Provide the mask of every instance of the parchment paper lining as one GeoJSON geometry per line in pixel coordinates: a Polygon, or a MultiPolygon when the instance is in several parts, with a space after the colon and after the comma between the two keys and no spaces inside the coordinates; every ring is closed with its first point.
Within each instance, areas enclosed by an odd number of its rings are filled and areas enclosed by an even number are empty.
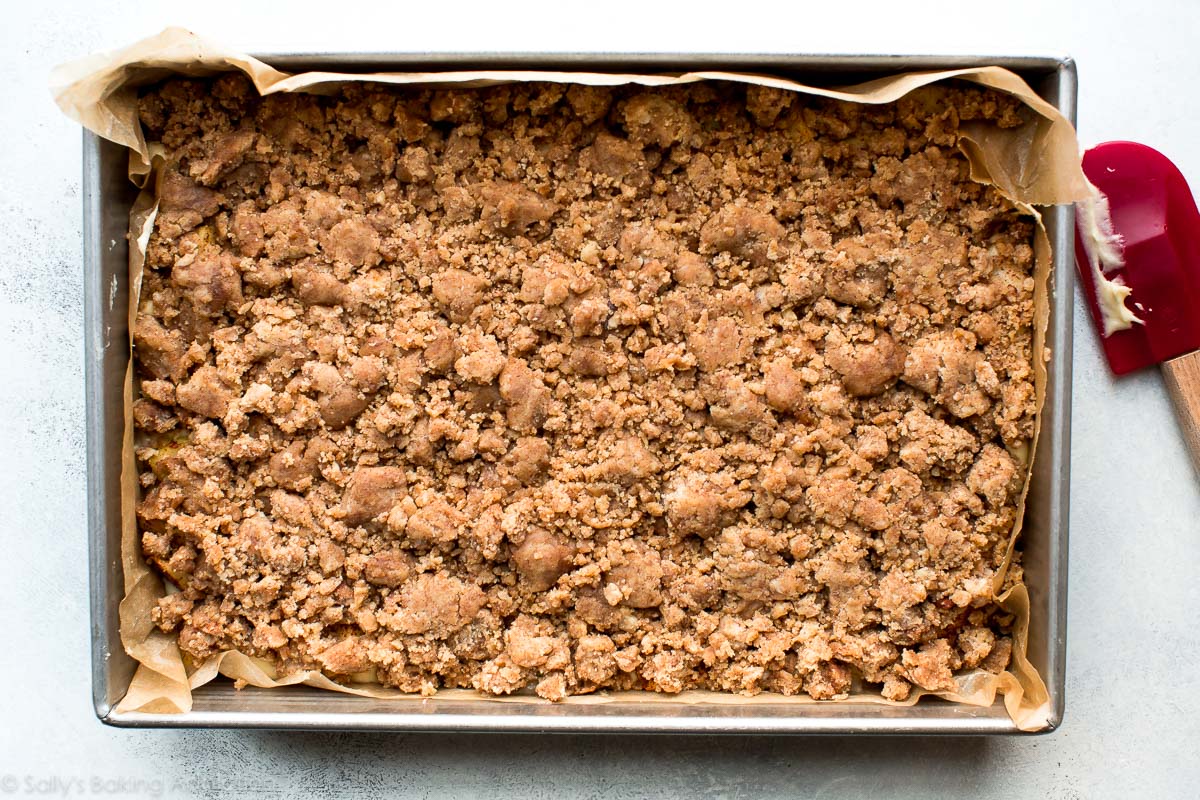
{"type": "MultiPolygon", "coordinates": [[[[237,70],[249,76],[261,94],[298,91],[328,94],[348,82],[473,86],[530,80],[605,85],[639,84],[651,86],[717,80],[751,83],[852,102],[885,104],[929,83],[958,78],[1006,92],[1023,101],[1033,113],[1025,126],[1005,130],[983,123],[964,123],[959,147],[970,162],[972,179],[992,185],[1035,219],[1034,373],[1037,416],[1028,467],[1036,450],[1046,386],[1045,337],[1049,314],[1048,281],[1052,263],[1049,240],[1035,206],[1073,202],[1088,196],[1073,125],[1015,74],[998,67],[907,73],[839,89],[814,87],[775,77],[717,72],[653,75],[513,71],[347,74],[318,72],[288,75],[246,55],[224,49],[185,30],[173,27],[120,51],[94,56],[57,68],[50,84],[61,110],[97,134],[130,149],[130,179],[143,190],[130,212],[130,325],[137,310],[146,247],[157,211],[152,179],[161,159],[154,144],[146,143],[136,111],[137,89],[175,75],[202,76],[237,70]]],[[[319,688],[375,698],[413,697],[380,685],[342,685],[315,671],[278,676],[269,662],[230,650],[197,665],[186,665],[174,637],[158,631],[151,622],[151,609],[170,588],[142,557],[135,515],[138,489],[133,447],[131,362],[126,373],[121,485],[122,542],[125,594],[120,606],[120,629],[123,647],[140,664],[119,711],[182,713],[192,708],[191,690],[221,675],[264,688],[302,683],[319,688]]],[[[1022,731],[1045,728],[1050,710],[1046,686],[1026,657],[1030,608],[1027,588],[1021,583],[995,598],[999,606],[1016,617],[1010,670],[997,675],[977,670],[957,676],[958,691],[934,693],[953,702],[990,707],[999,693],[1010,716],[1022,731]]],[[[690,690],[670,697],[650,692],[621,692],[570,697],[567,704],[593,704],[616,701],[803,705],[819,701],[768,693],[752,697],[690,690]]],[[[444,690],[438,695],[504,703],[546,703],[533,696],[492,697],[468,690],[444,690]]],[[[1021,529],[1029,472],[1003,567],[992,589],[999,592],[1021,529]]],[[[908,706],[927,693],[916,687],[908,700],[897,704],[871,692],[856,692],[839,701],[908,706]]]]}

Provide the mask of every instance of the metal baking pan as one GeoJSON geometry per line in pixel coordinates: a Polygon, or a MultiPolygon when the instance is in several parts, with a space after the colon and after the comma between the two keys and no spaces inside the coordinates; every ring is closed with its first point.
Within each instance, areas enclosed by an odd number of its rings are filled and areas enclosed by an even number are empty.
{"type": "MultiPolygon", "coordinates": [[[[192,711],[171,716],[115,710],[128,688],[136,664],[123,651],[118,634],[118,606],[123,594],[120,548],[119,489],[123,382],[128,349],[127,223],[135,191],[126,178],[127,154],[123,148],[85,131],[83,159],[86,403],[93,695],[96,714],[106,724],[123,727],[218,727],[380,730],[576,732],[990,734],[1019,732],[1000,703],[984,709],[927,698],[908,708],[861,703],[781,704],[710,704],[621,701],[598,705],[514,703],[448,698],[373,700],[302,687],[235,690],[229,681],[217,680],[195,691],[192,711]]],[[[262,56],[263,60],[286,71],[335,70],[354,72],[489,69],[638,72],[721,70],[774,74],[818,84],[847,84],[897,72],[997,65],[1012,69],[1073,122],[1076,104],[1076,69],[1066,57],[989,57],[604,54],[309,54],[262,56]]],[[[1050,291],[1051,311],[1047,340],[1051,355],[1042,430],[1029,494],[1023,538],[1025,575],[1032,602],[1028,657],[1047,684],[1053,709],[1043,733],[1059,726],[1064,706],[1073,283],[1072,252],[1073,208],[1060,205],[1045,215],[1055,255],[1050,291]]]]}

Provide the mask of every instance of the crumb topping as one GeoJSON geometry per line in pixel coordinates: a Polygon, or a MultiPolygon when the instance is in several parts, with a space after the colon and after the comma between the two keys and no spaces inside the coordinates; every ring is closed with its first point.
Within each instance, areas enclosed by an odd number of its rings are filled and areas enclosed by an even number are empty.
{"type": "Polygon", "coordinates": [[[887,106],[855,105],[730,84],[614,89],[536,83],[441,91],[350,85],[331,95],[258,95],[243,77],[171,81],[143,93],[140,119],[167,153],[133,338],[139,395],[133,407],[142,493],[138,513],[144,553],[176,586],[153,615],[192,660],[232,648],[273,661],[283,673],[304,669],[426,693],[453,686],[503,694],[530,687],[549,700],[600,689],[771,691],[832,699],[860,680],[899,700],[913,689],[948,690],[959,669],[1003,670],[1011,652],[1010,622],[990,599],[1015,519],[1034,419],[1032,224],[990,188],[974,183],[956,146],[960,121],[1022,125],[1019,103],[998,93],[960,87],[925,88],[887,106]]]}

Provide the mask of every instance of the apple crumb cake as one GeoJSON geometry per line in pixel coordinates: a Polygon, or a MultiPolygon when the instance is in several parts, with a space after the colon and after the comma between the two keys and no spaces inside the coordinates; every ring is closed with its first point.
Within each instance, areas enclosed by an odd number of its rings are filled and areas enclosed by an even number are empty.
{"type": "Polygon", "coordinates": [[[605,689],[768,691],[832,699],[859,687],[901,700],[914,689],[953,690],[956,672],[1008,666],[1013,620],[995,606],[992,592],[1016,518],[1034,422],[1032,222],[992,189],[974,182],[957,145],[960,122],[1022,125],[1018,101],[965,85],[922,89],[893,104],[866,106],[723,82],[655,89],[526,83],[478,89],[400,89],[353,83],[329,95],[259,95],[243,76],[172,80],[142,92],[139,117],[164,156],[134,335],[141,548],[174,586],[153,614],[193,663],[229,649],[270,660],[281,673],[317,669],[342,681],[374,681],[417,693],[458,686],[499,694],[530,688],[549,700],[605,689]]]}

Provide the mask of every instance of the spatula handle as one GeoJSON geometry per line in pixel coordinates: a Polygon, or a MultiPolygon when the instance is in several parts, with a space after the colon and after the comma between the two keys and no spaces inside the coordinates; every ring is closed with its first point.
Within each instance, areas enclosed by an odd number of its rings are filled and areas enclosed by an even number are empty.
{"type": "Polygon", "coordinates": [[[1189,447],[1195,467],[1200,471],[1200,350],[1161,363],[1162,370],[1167,388],[1174,405],[1177,418],[1186,443],[1189,447]]]}

